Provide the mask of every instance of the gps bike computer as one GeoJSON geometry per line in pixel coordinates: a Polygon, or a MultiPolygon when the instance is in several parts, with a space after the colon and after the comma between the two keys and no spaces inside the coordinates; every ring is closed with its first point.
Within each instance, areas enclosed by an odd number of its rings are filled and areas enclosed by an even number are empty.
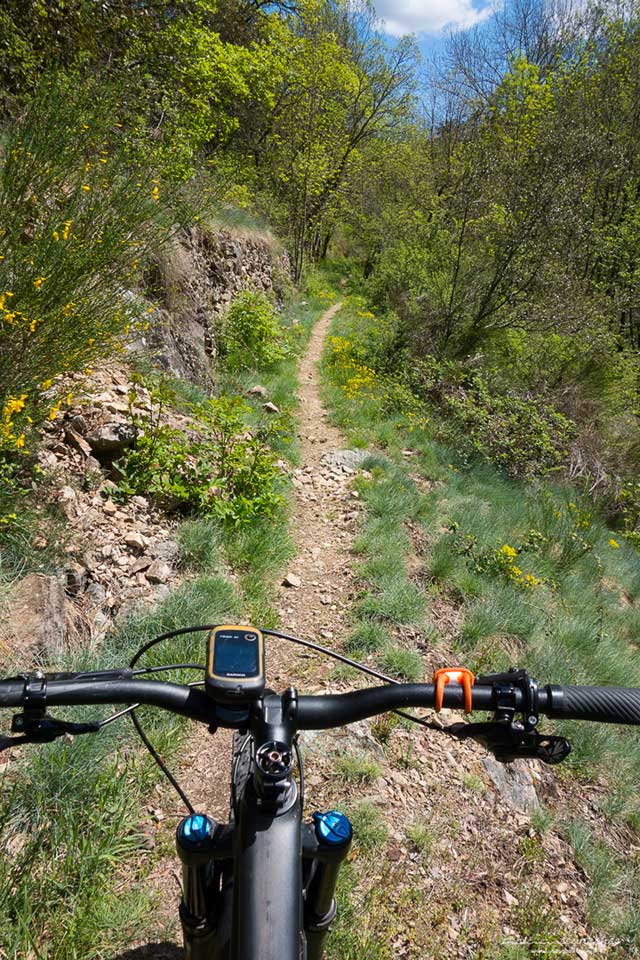
{"type": "Polygon", "coordinates": [[[244,626],[224,625],[214,628],[210,633],[208,639],[205,690],[213,699],[229,703],[244,703],[259,699],[265,687],[264,643],[262,632],[256,628],[244,626]]]}

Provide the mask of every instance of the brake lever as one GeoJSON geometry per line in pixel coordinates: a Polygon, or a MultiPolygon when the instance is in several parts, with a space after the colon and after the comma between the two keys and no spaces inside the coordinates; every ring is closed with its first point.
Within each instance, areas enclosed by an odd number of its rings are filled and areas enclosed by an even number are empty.
{"type": "Polygon", "coordinates": [[[80,723],[65,721],[47,715],[37,716],[30,716],[27,712],[13,716],[11,726],[11,731],[20,735],[13,737],[0,737],[0,752],[22,743],[41,743],[52,742],[56,739],[67,734],[75,736],[87,733],[99,732],[101,725],[99,721],[80,723]]]}
{"type": "Polygon", "coordinates": [[[446,730],[459,740],[474,739],[490,751],[499,762],[508,763],[519,758],[540,760],[552,766],[563,761],[571,751],[570,742],[562,737],[537,733],[539,718],[537,682],[524,670],[513,668],[506,672],[477,677],[477,683],[490,684],[494,687],[496,706],[492,721],[476,723],[459,723],[451,725],[446,730]],[[519,699],[520,707],[515,708],[519,699]]]}
{"type": "Polygon", "coordinates": [[[460,740],[472,739],[483,745],[499,762],[508,763],[516,759],[538,759],[550,765],[554,765],[563,761],[571,751],[571,746],[568,740],[562,737],[540,734],[535,731],[526,731],[522,725],[514,722],[508,723],[491,721],[476,723],[457,723],[448,727],[447,731],[460,740]]]}

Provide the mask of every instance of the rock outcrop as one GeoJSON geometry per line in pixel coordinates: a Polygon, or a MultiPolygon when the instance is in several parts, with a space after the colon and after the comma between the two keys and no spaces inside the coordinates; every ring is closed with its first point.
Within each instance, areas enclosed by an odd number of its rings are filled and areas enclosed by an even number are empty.
{"type": "Polygon", "coordinates": [[[151,313],[149,328],[138,345],[151,354],[155,362],[173,375],[206,386],[211,383],[210,360],[216,356],[216,336],[219,323],[231,301],[245,287],[274,292],[278,300],[292,274],[288,255],[268,232],[235,233],[229,230],[214,232],[199,226],[182,231],[158,257],[156,275],[150,279],[156,298],[163,304],[151,313]]]}
{"type": "Polygon", "coordinates": [[[67,634],[67,613],[65,585],[60,577],[32,573],[23,578],[14,585],[4,609],[0,631],[0,661],[10,663],[18,669],[26,665],[56,660],[64,651],[67,634]]]}
{"type": "MultiPolygon", "coordinates": [[[[53,500],[65,519],[64,561],[54,576],[32,573],[15,582],[3,593],[0,614],[0,662],[24,669],[35,665],[54,666],[70,647],[82,640],[98,644],[116,619],[141,604],[160,602],[181,581],[175,521],[141,496],[118,499],[113,480],[118,478],[116,462],[136,440],[136,424],[161,415],[148,390],[131,380],[126,364],[113,363],[87,374],[68,377],[73,406],[45,425],[38,457],[42,469],[49,477],[53,500]]],[[[211,360],[215,355],[216,330],[225,310],[241,289],[249,287],[273,292],[278,300],[291,273],[287,255],[268,232],[235,233],[228,229],[217,232],[198,226],[182,231],[158,258],[156,274],[146,279],[149,289],[149,329],[130,349],[144,353],[173,376],[211,388],[211,360]]],[[[177,430],[190,430],[191,418],[176,411],[163,410],[162,420],[177,430]]],[[[49,546],[46,536],[36,538],[35,548],[49,546]]],[[[267,390],[258,385],[253,393],[266,398],[267,390]]]]}

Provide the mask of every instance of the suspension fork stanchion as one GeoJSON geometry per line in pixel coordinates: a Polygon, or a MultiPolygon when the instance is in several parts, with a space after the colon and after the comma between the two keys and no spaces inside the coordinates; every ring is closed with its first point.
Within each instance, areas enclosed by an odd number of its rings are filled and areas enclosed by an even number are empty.
{"type": "Polygon", "coordinates": [[[317,813],[313,815],[314,824],[303,826],[303,858],[311,863],[305,891],[304,924],[308,949],[307,960],[321,960],[325,939],[337,912],[335,893],[340,867],[348,855],[352,838],[351,824],[345,815],[337,811],[331,811],[325,814],[317,813]]]}
{"type": "Polygon", "coordinates": [[[185,960],[209,960],[214,956],[219,908],[221,875],[220,861],[231,859],[233,828],[220,825],[204,814],[193,814],[181,820],[176,831],[176,845],[178,854],[182,862],[183,892],[179,910],[184,939],[185,960]]]}

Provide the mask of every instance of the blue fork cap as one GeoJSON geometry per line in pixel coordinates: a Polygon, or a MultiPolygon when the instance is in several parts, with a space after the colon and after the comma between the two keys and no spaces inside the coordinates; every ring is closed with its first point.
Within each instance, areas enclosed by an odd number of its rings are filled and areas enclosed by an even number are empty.
{"type": "Polygon", "coordinates": [[[213,833],[213,824],[208,816],[201,814],[194,814],[185,818],[182,822],[179,828],[179,832],[180,840],[188,844],[198,844],[209,838],[213,833]]]}
{"type": "Polygon", "coordinates": [[[345,845],[351,840],[352,834],[352,827],[350,822],[346,815],[338,811],[334,810],[324,813],[317,812],[313,814],[313,818],[315,825],[317,839],[322,842],[329,845],[345,845]]]}

